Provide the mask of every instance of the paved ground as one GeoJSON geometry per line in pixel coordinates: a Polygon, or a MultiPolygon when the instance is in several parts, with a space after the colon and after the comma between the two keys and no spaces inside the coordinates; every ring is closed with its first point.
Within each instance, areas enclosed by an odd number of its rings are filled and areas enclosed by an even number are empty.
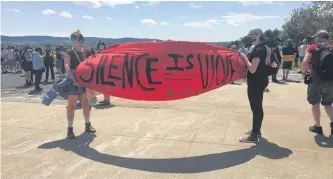
{"type": "MultiPolygon", "coordinates": [[[[306,87],[303,83],[289,83],[282,85],[270,83],[269,88],[270,92],[265,93],[264,102],[265,117],[262,131],[264,137],[258,145],[238,143],[238,138],[251,127],[251,113],[247,99],[245,84],[239,85],[229,85],[199,96],[177,101],[167,102],[140,102],[115,98],[111,98],[116,107],[105,109],[99,108],[93,109],[92,116],[92,122],[98,131],[96,135],[84,134],[82,110],[76,110],[75,134],[79,137],[74,140],[65,140],[66,120],[64,103],[60,102],[47,107],[40,104],[40,96],[18,95],[13,95],[6,90],[2,90],[2,94],[7,94],[2,98],[1,115],[2,119],[1,124],[1,173],[3,179],[22,178],[117,178],[121,179],[154,178],[190,179],[215,178],[251,178],[255,179],[268,178],[301,179],[314,178],[329,179],[333,178],[333,140],[329,140],[326,136],[316,136],[308,131],[308,126],[312,124],[310,108],[305,99],[306,87]]],[[[328,119],[323,111],[323,124],[325,135],[329,133],[328,119]]]]}

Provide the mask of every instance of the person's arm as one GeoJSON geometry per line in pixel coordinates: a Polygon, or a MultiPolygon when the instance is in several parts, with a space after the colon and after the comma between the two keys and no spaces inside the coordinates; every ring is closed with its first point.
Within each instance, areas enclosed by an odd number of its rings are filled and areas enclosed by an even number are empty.
{"type": "Polygon", "coordinates": [[[310,52],[306,52],[305,56],[303,60],[301,69],[302,71],[303,76],[305,73],[306,73],[309,66],[309,63],[312,57],[312,54],[310,52]]]}
{"type": "Polygon", "coordinates": [[[240,56],[250,72],[251,74],[252,72],[252,74],[256,72],[257,69],[260,61],[260,58],[256,57],[257,58],[252,59],[252,63],[250,62],[246,56],[247,55],[245,55],[241,53],[240,52],[240,56]]]}
{"type": "Polygon", "coordinates": [[[70,57],[69,53],[66,53],[64,59],[64,65],[66,73],[70,76],[71,74],[72,76],[71,68],[70,70],[70,65],[71,55],[70,57]]]}

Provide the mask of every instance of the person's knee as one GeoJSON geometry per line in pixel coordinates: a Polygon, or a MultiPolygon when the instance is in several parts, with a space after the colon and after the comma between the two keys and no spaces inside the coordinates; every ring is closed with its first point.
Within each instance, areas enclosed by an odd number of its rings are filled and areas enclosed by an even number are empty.
{"type": "Polygon", "coordinates": [[[320,104],[313,104],[312,107],[312,109],[320,109],[320,104]]]}

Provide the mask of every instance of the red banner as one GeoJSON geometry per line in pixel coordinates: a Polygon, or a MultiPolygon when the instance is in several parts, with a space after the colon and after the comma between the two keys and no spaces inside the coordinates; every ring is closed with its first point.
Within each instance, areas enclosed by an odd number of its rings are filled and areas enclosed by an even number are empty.
{"type": "Polygon", "coordinates": [[[188,42],[170,41],[168,42],[137,42],[111,46],[106,49],[95,57],[90,57],[78,66],[76,70],[76,77],[80,85],[102,93],[117,97],[135,100],[158,101],[177,100],[201,94],[213,90],[243,77],[248,73],[238,51],[204,43],[194,42],[188,42]]]}

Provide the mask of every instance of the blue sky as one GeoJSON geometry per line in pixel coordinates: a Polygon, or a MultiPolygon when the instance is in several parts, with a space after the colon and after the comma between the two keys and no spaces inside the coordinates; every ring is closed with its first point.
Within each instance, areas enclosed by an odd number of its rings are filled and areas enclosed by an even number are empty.
{"type": "Polygon", "coordinates": [[[69,33],[76,28],[80,29],[84,36],[105,37],[117,38],[124,37],[150,38],[196,41],[210,41],[210,42],[235,40],[242,36],[246,35],[247,31],[253,27],[261,27],[263,30],[268,29],[280,28],[293,9],[301,6],[303,2],[283,2],[279,1],[253,2],[215,2],[193,1],[165,2],[161,1],[153,2],[136,2],[132,1],[114,2],[89,1],[63,2],[24,2],[1,2],[1,34],[13,36],[28,35],[45,35],[67,37],[69,33]]]}

